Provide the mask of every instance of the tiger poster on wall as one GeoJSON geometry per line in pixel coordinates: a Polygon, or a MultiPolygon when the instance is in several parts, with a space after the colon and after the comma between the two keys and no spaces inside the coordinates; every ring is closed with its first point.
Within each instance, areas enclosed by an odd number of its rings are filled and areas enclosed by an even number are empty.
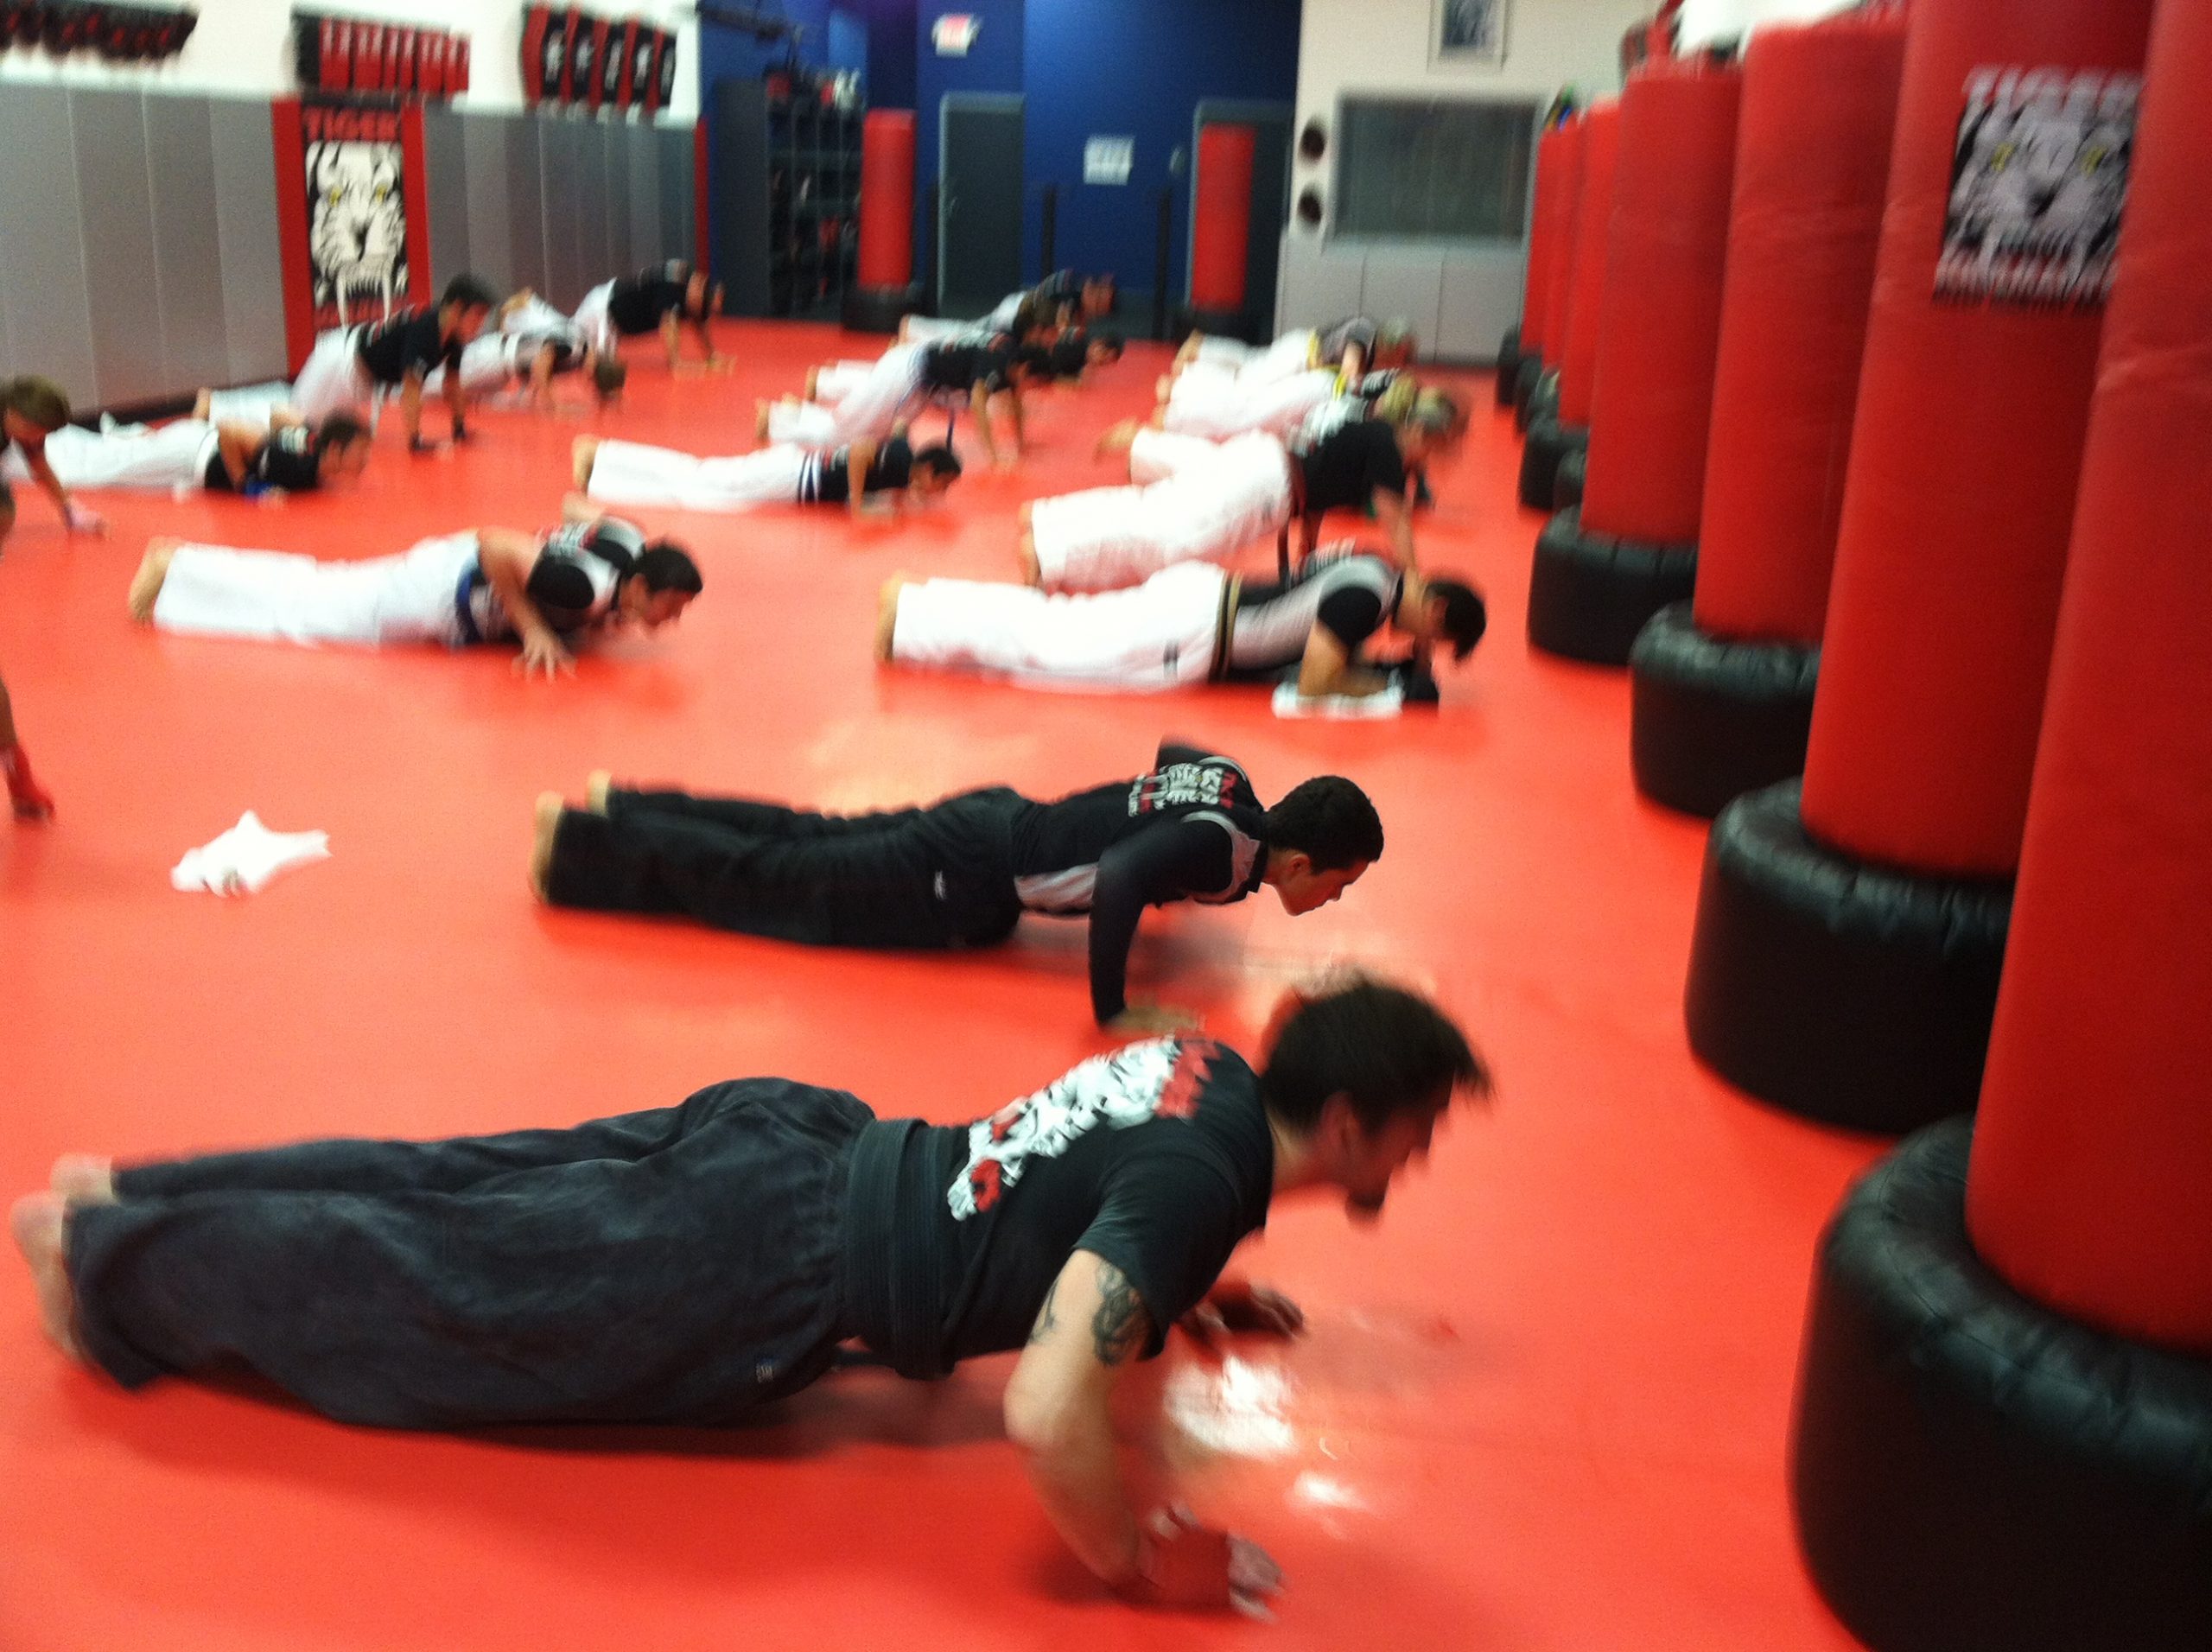
{"type": "Polygon", "coordinates": [[[274,105],[280,243],[284,269],[287,348],[296,371],[322,330],[372,321],[428,300],[429,280],[423,140],[419,107],[378,108],[319,99],[285,100],[274,105]]]}

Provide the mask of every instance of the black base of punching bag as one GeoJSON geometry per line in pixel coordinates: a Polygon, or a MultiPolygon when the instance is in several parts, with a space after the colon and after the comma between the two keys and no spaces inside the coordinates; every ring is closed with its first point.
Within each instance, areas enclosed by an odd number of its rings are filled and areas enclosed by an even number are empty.
{"type": "Polygon", "coordinates": [[[1549,653],[1597,664],[1625,665],[1637,636],[1653,614],[1671,602],[1688,600],[1694,582],[1696,556],[1694,544],[1663,545],[1627,540],[1584,529],[1579,506],[1554,514],[1537,539],[1529,602],[1528,634],[1532,645],[1549,653]]]}
{"type": "Polygon", "coordinates": [[[1689,602],[1665,607],[1645,625],[1630,653],[1632,768],[1642,794],[1685,813],[1709,818],[1735,797],[1803,772],[1820,650],[1783,643],[1732,640],[1705,633],[1695,626],[1689,602]]]}
{"type": "Polygon", "coordinates": [[[1568,453],[1561,458],[1555,473],[1552,505],[1553,511],[1562,511],[1578,506],[1582,503],[1586,473],[1587,450],[1584,449],[1568,453]]]}
{"type": "Polygon", "coordinates": [[[1533,420],[1528,428],[1518,477],[1517,497],[1523,507],[1550,511],[1559,465],[1569,453],[1586,452],[1591,436],[1586,427],[1563,425],[1549,412],[1533,420]]]}
{"type": "Polygon", "coordinates": [[[1495,381],[1494,397],[1497,407],[1504,408],[1515,405],[1519,372],[1522,359],[1521,350],[1521,330],[1517,326],[1506,331],[1499,344],[1495,381]]]}
{"type": "Polygon", "coordinates": [[[1556,407],[1556,372],[1546,369],[1539,357],[1524,357],[1516,375],[1515,409],[1516,430],[1524,433],[1538,414],[1556,407]]]}
{"type": "Polygon", "coordinates": [[[1726,1081],[1766,1102],[1801,1115],[1864,1131],[1902,1134],[1976,1106],[2009,925],[2012,884],[1926,878],[1849,859],[1812,841],[1802,826],[1798,780],[1740,797],[1720,811],[1709,837],[1684,1001],[1689,1043],[1696,1056],[1726,1081]]]}
{"type": "Polygon", "coordinates": [[[1979,1260],[1965,1228],[1964,1198],[1971,1130],[1959,1119],[1916,1134],[1853,1187],[1822,1242],[1799,1377],[1791,1479],[1800,1540],[1816,1585],[1844,1624],[1877,1652],[2196,1652],[2212,1643],[2212,1364],[2108,1336],[2020,1296],[1979,1260]]]}
{"type": "Polygon", "coordinates": [[[848,331],[879,334],[895,334],[904,315],[925,312],[918,288],[910,286],[902,288],[855,287],[847,290],[841,308],[841,325],[848,331]]]}

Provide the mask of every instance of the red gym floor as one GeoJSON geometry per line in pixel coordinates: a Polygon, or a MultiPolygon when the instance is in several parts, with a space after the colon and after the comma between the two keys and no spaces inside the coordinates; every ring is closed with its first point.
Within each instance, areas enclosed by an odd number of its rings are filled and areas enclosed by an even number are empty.
{"type": "Polygon", "coordinates": [[[1287,1647],[1521,1649],[1847,1649],[1795,1558],[1783,1474],[1792,1369],[1815,1233],[1870,1148],[1750,1105],[1692,1064],[1678,1007],[1704,831],[1638,802],[1628,779],[1624,679],[1530,656],[1522,633],[1533,517],[1511,503],[1517,447],[1478,378],[1476,427],[1421,531],[1425,561],[1486,586],[1494,630],[1433,714],[1375,725],[1277,721],[1250,689],[1157,698],[1064,696],[877,670],[868,654],[874,588],[893,570],[1009,576],[1019,501],[1112,479],[1089,455],[1105,423],[1147,406],[1165,353],[1147,348],[1034,416],[1035,454],[1011,478],[973,470],[938,518],[889,531],[800,512],[655,520],[699,551],[709,588],[677,631],[607,649],[558,684],[517,680],[504,653],[382,655],[159,638],[126,622],[124,589],[149,532],[337,556],[386,552],[458,525],[552,523],[575,433],[597,427],[702,450],[750,446],[753,397],[795,385],[809,361],[871,347],[823,328],[730,326],[734,376],[671,378],[642,357],[620,415],[575,424],[494,412],[463,457],[410,460],[392,426],[358,492],[284,505],[105,498],[106,541],[67,541],[34,493],[0,564],[0,665],[59,820],[0,832],[0,1185],[28,1191],[65,1149],[143,1156],[314,1134],[474,1133],[664,1104],[723,1077],[774,1072],[850,1088],[883,1112],[959,1119],[992,1109],[1092,1052],[1080,928],[1032,921],[1009,950],[956,958],[841,955],[537,907],[524,884],[532,797],[597,769],[856,810],[1000,781],[1045,794],[1136,772],[1169,732],[1235,753],[1270,797],[1314,772],[1354,776],[1382,809],[1388,855],[1340,905],[1294,923],[1265,895],[1234,910],[1151,915],[1133,970],[1138,990],[1204,1007],[1213,1030],[1249,1045],[1280,985],[1329,960],[1357,959],[1433,988],[1477,1035],[1501,1082],[1494,1109],[1460,1114],[1376,1229],[1353,1229],[1330,1203],[1284,1207],[1243,1262],[1308,1307],[1311,1337],[1210,1363],[1179,1345],[1135,1383],[1128,1420],[1145,1471],[1271,1549],[1290,1578],[1276,1626],[1138,1616],[1107,1598],[1058,1547],[1000,1433],[1001,1360],[927,1388],[872,1373],[830,1380],[765,1426],[742,1433],[404,1437],[346,1429],[247,1396],[170,1382],[130,1397],[53,1354],[12,1256],[0,1284],[0,1646],[7,1652],[488,1652],[492,1649],[1287,1647]],[[327,829],[335,856],[236,903],[171,892],[167,868],[251,808],[276,829],[327,829]]]}

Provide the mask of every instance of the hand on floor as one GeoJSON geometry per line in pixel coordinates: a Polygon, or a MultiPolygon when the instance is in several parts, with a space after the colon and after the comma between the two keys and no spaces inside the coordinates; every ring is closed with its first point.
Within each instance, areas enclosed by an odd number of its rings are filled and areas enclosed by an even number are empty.
{"type": "Polygon", "coordinates": [[[1286,1339],[1302,1334],[1306,1325],[1303,1312],[1290,1298],[1271,1288],[1241,1281],[1219,1282],[1201,1303],[1178,1322],[1185,1333],[1202,1346],[1212,1350],[1230,1335],[1255,1334],[1286,1339]]]}

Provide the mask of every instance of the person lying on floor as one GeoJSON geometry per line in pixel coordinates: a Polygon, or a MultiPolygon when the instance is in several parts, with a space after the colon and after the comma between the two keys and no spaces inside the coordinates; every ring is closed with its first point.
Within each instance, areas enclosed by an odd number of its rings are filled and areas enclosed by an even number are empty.
{"type": "Polygon", "coordinates": [[[893,516],[902,503],[939,498],[963,472],[959,461],[947,446],[911,447],[903,425],[880,443],[863,439],[827,453],[782,442],[736,456],[706,457],[609,438],[578,437],[572,448],[573,479],[589,498],[615,504],[659,506],[708,512],[738,512],[766,505],[799,504],[843,506],[854,518],[893,516]]]}
{"type": "Polygon", "coordinates": [[[463,273],[448,283],[435,308],[404,310],[378,322],[337,327],[321,334],[288,391],[270,386],[201,392],[200,416],[219,423],[268,418],[273,402],[285,403],[301,422],[315,428],[334,412],[360,413],[378,397],[397,393],[411,452],[426,453],[435,448],[422,435],[421,414],[426,380],[433,368],[455,369],[440,382],[454,442],[467,441],[466,407],[458,368],[464,348],[481,333],[498,297],[480,277],[463,273]]]}
{"type": "Polygon", "coordinates": [[[1395,556],[1408,569],[1415,565],[1410,516],[1405,507],[1407,465],[1424,459],[1445,427],[1446,408],[1441,402],[1416,408],[1397,424],[1344,410],[1317,437],[1301,434],[1290,446],[1258,431],[1218,443],[1126,422],[1109,430],[1099,444],[1101,453],[1126,452],[1132,486],[1088,490],[1036,500],[1020,507],[1018,554],[1024,578],[1051,591],[1099,592],[1136,584],[1177,562],[1226,560],[1255,540],[1284,531],[1294,516],[1305,522],[1304,551],[1310,555],[1321,518],[1331,510],[1370,509],[1391,536],[1395,556]]]}
{"type": "Polygon", "coordinates": [[[588,291],[572,318],[595,357],[617,358],[621,338],[658,333],[671,373],[681,368],[680,327],[688,322],[693,328],[702,350],[702,365],[712,370],[722,365],[713,341],[709,323],[723,307],[724,288],[681,258],[648,267],[636,275],[605,282],[588,291]]]}
{"type": "Polygon", "coordinates": [[[1393,692],[1405,703],[1435,703],[1431,650],[1441,643],[1464,661],[1485,633],[1487,610],[1481,596],[1459,578],[1405,570],[1385,556],[1348,544],[1310,558],[1284,581],[1249,581],[1205,562],[1174,565],[1132,588],[1090,595],[1052,595],[1030,586],[944,579],[887,581],[880,598],[876,655],[881,662],[925,669],[973,670],[1041,688],[1159,691],[1204,683],[1294,681],[1306,700],[1362,699],[1393,692]],[[1409,654],[1392,663],[1370,658],[1369,645],[1387,628],[1410,640],[1409,654]]]}
{"type": "Polygon", "coordinates": [[[631,624],[650,632],[677,620],[703,584],[689,553],[668,540],[647,542],[640,529],[617,518],[601,516],[537,535],[488,527],[433,537],[395,556],[364,561],[319,561],[310,556],[193,544],[169,538],[151,541],[128,594],[132,619],[179,634],[368,645],[433,643],[451,646],[518,641],[518,671],[554,673],[573,669],[572,644],[597,632],[631,624]]]}
{"type": "Polygon", "coordinates": [[[132,1165],[72,1154],[11,1211],[11,1233],[33,1272],[46,1331],[61,1349],[127,1387],[240,1363],[323,1416],[361,1426],[444,1430],[543,1422],[729,1426],[830,1374],[847,1340],[908,1379],[939,1378],[969,1358],[1020,1350],[1003,1397],[1006,1427],[1046,1515],[1084,1565],[1131,1604],[1263,1613],[1282,1576],[1259,1547],[1173,1509],[1141,1515],[1118,1466],[1112,1401],[1131,1364],[1159,1355],[1179,1322],[1195,1336],[1298,1333],[1304,1317],[1277,1292],[1220,1277],[1238,1244],[1292,1195],[1337,1191],[1356,1221],[1377,1217],[1400,1174],[1426,1154],[1455,1098],[1487,1096],[1490,1075],[1462,1031],[1433,1003],[1398,988],[1365,981],[1287,1001],[1261,1067],[1211,1039],[1161,1038],[1096,1057],[972,1124],[881,1118],[848,1092],[772,1077],[722,1082],[673,1107],[558,1128],[433,1142],[334,1141],[132,1165]]]}
{"type": "Polygon", "coordinates": [[[808,399],[760,403],[756,429],[762,441],[828,449],[865,439],[880,442],[927,407],[969,410],[987,456],[995,467],[1011,467],[1026,444],[1022,387],[1045,379],[1052,371],[1048,353],[1040,346],[1016,346],[1001,335],[930,343],[893,345],[876,362],[840,362],[816,369],[809,376],[808,399]],[[1002,449],[991,417],[994,407],[1003,409],[1012,429],[1012,444],[1002,449]]]}
{"type": "MultiPolygon", "coordinates": [[[[349,413],[333,413],[311,430],[287,411],[274,425],[243,421],[176,420],[162,426],[114,426],[97,431],[67,425],[48,436],[45,455],[56,477],[68,487],[235,492],[249,498],[273,499],[359,477],[373,448],[367,427],[349,413]]],[[[0,483],[9,480],[11,460],[0,461],[0,483]]]]}
{"type": "Polygon", "coordinates": [[[1088,917],[1091,1003],[1097,1024],[1117,1032],[1158,1032],[1196,1024],[1187,1011],[1128,1004],[1124,992],[1128,955],[1145,907],[1183,901],[1230,905],[1268,886],[1294,916],[1335,901],[1382,853],[1382,827],[1371,803],[1351,781],[1328,775],[1301,783],[1271,810],[1261,804],[1244,771],[1230,759],[1170,741],[1159,747],[1153,771],[1045,804],[1002,786],[967,792],[922,807],[841,817],[753,800],[617,787],[594,776],[583,810],[566,809],[557,793],[541,797],[531,867],[533,887],[550,905],[690,918],[721,929],[810,944],[886,949],[971,947],[1005,940],[1026,912],[1088,917]]]}

